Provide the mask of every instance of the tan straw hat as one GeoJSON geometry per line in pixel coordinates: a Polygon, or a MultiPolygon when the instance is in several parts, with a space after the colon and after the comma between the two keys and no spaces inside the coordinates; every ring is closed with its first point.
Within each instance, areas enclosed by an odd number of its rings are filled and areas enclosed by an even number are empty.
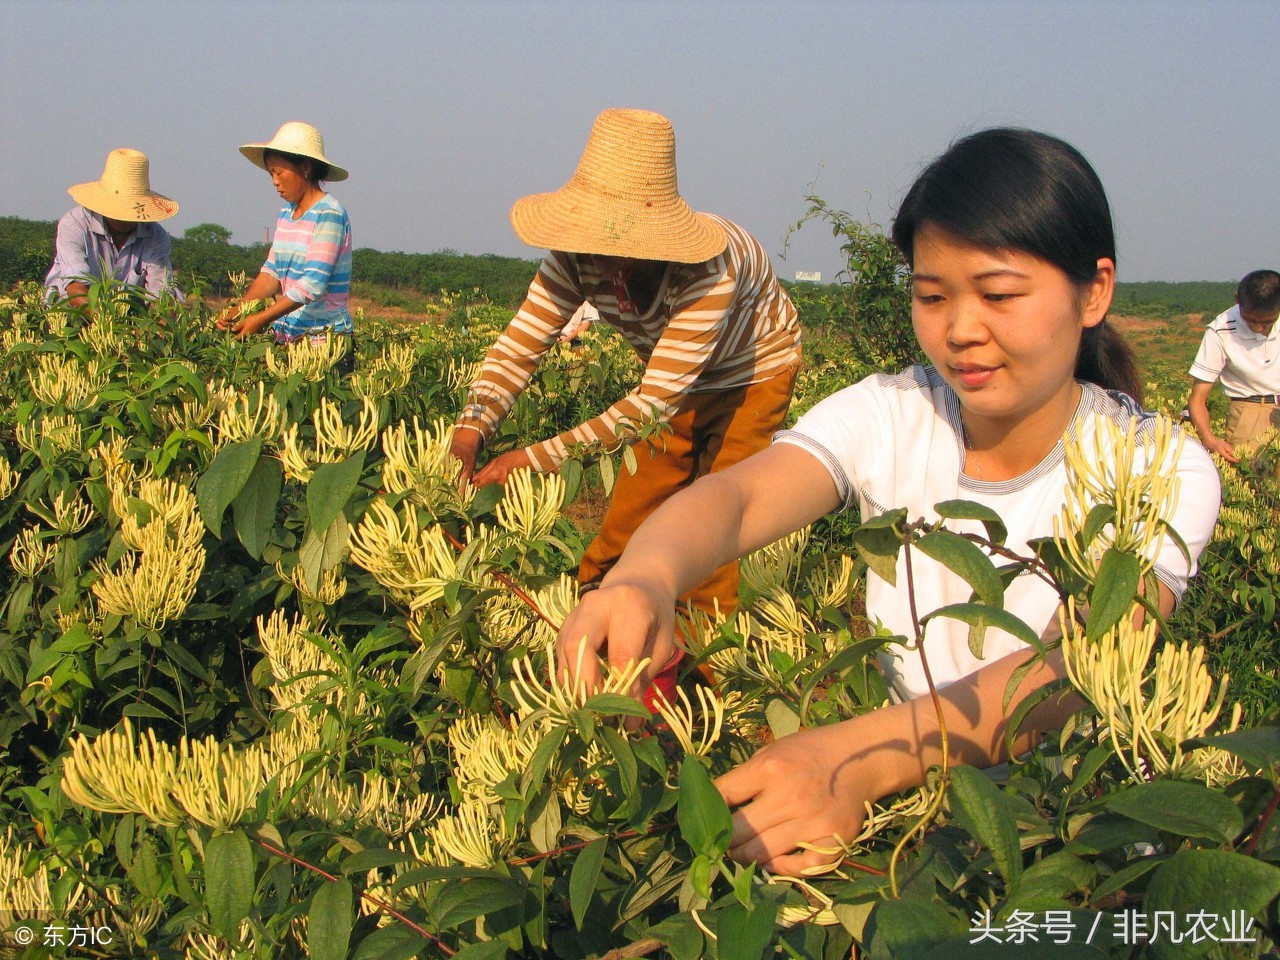
{"type": "Polygon", "coordinates": [[[299,120],[283,123],[270,142],[246,144],[240,147],[240,152],[259,168],[266,169],[264,155],[267,150],[310,158],[327,164],[329,168],[328,175],[321,179],[337,182],[348,178],[347,170],[330,161],[325,155],[323,137],[315,127],[299,120]]]}
{"type": "Polygon", "coordinates": [[[653,112],[630,109],[608,109],[596,118],[587,145],[571,180],[557,191],[527,196],[517,201],[511,211],[511,222],[521,241],[536,247],[567,252],[697,264],[721,253],[728,243],[724,230],[708,216],[696,212],[678,195],[673,127],[665,117],[653,112]]]}
{"type": "Polygon", "coordinates": [[[127,148],[119,148],[108,153],[101,180],[73,185],[67,191],[78,204],[107,218],[131,222],[145,222],[162,221],[172,217],[179,211],[179,204],[175,201],[151,191],[149,181],[149,159],[143,152],[127,148]]]}

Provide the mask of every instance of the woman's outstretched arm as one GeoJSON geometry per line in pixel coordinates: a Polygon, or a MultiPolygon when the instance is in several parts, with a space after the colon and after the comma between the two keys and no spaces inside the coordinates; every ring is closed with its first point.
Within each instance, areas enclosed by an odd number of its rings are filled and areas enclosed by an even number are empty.
{"type": "Polygon", "coordinates": [[[604,578],[600,589],[587,594],[561,628],[558,640],[559,668],[591,688],[600,682],[599,657],[618,667],[648,657],[651,662],[640,683],[647,683],[674,654],[674,611],[677,598],[689,592],[721,565],[772,542],[812,522],[839,506],[835,485],[827,471],[815,457],[795,445],[777,444],[723,471],[703,477],[664,503],[634,534],[620,560],[604,578]]]}

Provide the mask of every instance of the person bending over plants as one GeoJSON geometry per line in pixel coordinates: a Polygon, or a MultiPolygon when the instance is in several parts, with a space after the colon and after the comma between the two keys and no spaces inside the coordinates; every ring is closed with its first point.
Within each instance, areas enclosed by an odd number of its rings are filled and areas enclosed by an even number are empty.
{"type": "MultiPolygon", "coordinates": [[[[324,181],[345,181],[349,173],[326,158],[322,136],[315,127],[298,121],[282,124],[271,141],[242,145],[239,152],[270,174],[273,186],[286,204],[279,214],[272,245],[264,266],[239,302],[226,308],[215,322],[220,330],[231,330],[240,340],[269,326],[276,342],[289,343],[304,337],[354,333],[348,306],[352,256],[351,225],[344,206],[323,188],[324,181]],[[244,308],[265,299],[266,305],[250,312],[244,308]]],[[[349,349],[346,355],[348,365],[354,354],[349,349]]]]}
{"type": "MultiPolygon", "coordinates": [[[[556,192],[525,197],[515,204],[510,215],[516,234],[527,244],[549,249],[519,311],[487,355],[457,425],[451,450],[476,485],[504,482],[515,469],[556,470],[572,444],[601,443],[610,448],[636,439],[629,426],[657,415],[670,429],[652,449],[639,453],[636,473],[619,476],[602,527],[580,562],[579,580],[594,584],[614,565],[636,527],[663,501],[697,477],[717,472],[764,448],[786,415],[800,358],[800,329],[796,310],[774,274],[768,255],[751,235],[725,218],[693,211],[677,191],[674,132],[667,118],[644,110],[610,109],[598,115],[573,178],[556,192]],[[476,473],[477,455],[585,300],[594,305],[602,321],[620,331],[646,364],[640,385],[597,417],[558,436],[495,457],[476,473]]],[[[729,612],[737,602],[738,570],[732,557],[721,568],[708,570],[682,592],[693,606],[729,612]]],[[[669,695],[674,691],[674,665],[658,683],[669,695]]]]}
{"type": "Polygon", "coordinates": [[[151,190],[149,180],[149,160],[145,153],[129,148],[118,148],[108,154],[101,179],[67,188],[78,205],[58,220],[54,260],[44,282],[49,297],[64,297],[73,308],[85,305],[91,282],[108,279],[143,288],[152,299],[166,292],[182,297],[172,280],[170,235],[159,223],[177,214],[180,204],[151,190]]]}
{"type": "MultiPolygon", "coordinates": [[[[989,507],[1004,520],[1009,548],[1026,556],[1030,540],[1048,536],[1066,498],[1065,437],[1092,438],[1105,420],[1146,433],[1156,421],[1142,409],[1133,355],[1106,318],[1114,287],[1116,254],[1109,204],[1095,171],[1073,147],[1044,133],[994,128],[960,140],[925,169],[904,198],[891,233],[911,267],[913,330],[930,364],[871,376],[823,400],[762,453],[700,480],[670,499],[641,526],[598,590],[585,596],[558,633],[558,668],[591,686],[600,680],[600,654],[613,666],[643,659],[662,665],[673,655],[673,602],[712,570],[840,508],[858,507],[863,521],[905,506],[908,518],[938,518],[933,505],[962,498],[989,507]]],[[[921,654],[892,643],[880,660],[896,702],[856,718],[782,737],[716,781],[733,812],[732,856],[791,876],[835,858],[833,842],[857,835],[865,803],[924,783],[928,769],[941,761],[940,727],[921,654]]],[[[1007,632],[988,628],[981,660],[969,649],[966,624],[940,617],[926,624],[922,643],[949,735],[951,761],[985,767],[1003,759],[1006,685],[1035,652],[1007,632]]],[[[1172,466],[1182,483],[1172,526],[1186,543],[1188,555],[1167,535],[1156,541],[1160,612],[1171,611],[1212,531],[1221,497],[1215,466],[1199,444],[1185,443],[1172,466]]],[[[898,636],[913,637],[919,616],[971,597],[970,584],[915,550],[909,588],[900,552],[896,588],[869,571],[866,601],[869,616],[898,636]]],[[[1055,633],[1060,603],[1058,591],[1037,576],[1023,575],[1007,586],[1005,608],[1047,639],[1055,633]]],[[[1035,733],[1060,724],[1078,705],[1053,697],[1038,706],[1021,727],[1014,750],[1029,748],[1035,733]]],[[[1010,703],[1066,674],[1060,650],[1052,650],[1027,672],[1010,703]]]]}

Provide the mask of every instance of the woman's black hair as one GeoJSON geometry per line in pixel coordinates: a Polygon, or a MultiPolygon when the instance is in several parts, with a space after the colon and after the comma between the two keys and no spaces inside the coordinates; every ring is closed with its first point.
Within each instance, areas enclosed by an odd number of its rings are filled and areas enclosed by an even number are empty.
{"type": "Polygon", "coordinates": [[[310,171],[306,178],[313,185],[318,187],[329,176],[330,168],[326,162],[309,157],[272,149],[264,150],[263,160],[264,164],[268,157],[275,156],[285,160],[300,168],[304,168],[310,171]]]}
{"type": "MultiPolygon", "coordinates": [[[[892,240],[910,264],[916,232],[931,225],[977,246],[1022,251],[1054,264],[1082,288],[1095,279],[1099,258],[1116,259],[1114,230],[1109,206],[1102,183],[1088,161],[1072,145],[1049,135],[1025,129],[998,128],[977,132],[956,142],[923,171],[907,193],[893,222],[892,240]]],[[[1075,377],[1143,399],[1135,356],[1121,334],[1105,320],[1084,330],[1075,369],[1075,377]]]]}

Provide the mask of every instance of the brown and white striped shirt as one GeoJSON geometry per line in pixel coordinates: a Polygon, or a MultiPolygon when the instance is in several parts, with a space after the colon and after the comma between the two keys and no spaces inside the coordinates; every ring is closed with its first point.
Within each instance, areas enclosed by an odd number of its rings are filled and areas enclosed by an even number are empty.
{"type": "Polygon", "coordinates": [[[584,299],[598,308],[601,320],[618,329],[647,365],[640,385],[596,417],[571,430],[526,449],[536,471],[553,470],[564,458],[569,444],[601,441],[611,448],[628,441],[626,422],[643,422],[655,412],[664,420],[674,414],[684,395],[737,388],[769,379],[800,360],[800,328],[796,310],[778,281],[766,252],[750,234],[728,220],[714,217],[728,235],[728,246],[719,256],[697,264],[669,263],[650,307],[643,315],[621,310],[611,278],[597,270],[591,257],[552,251],[545,258],[519,311],[488,353],[458,423],[489,436],[528,383],[541,360],[584,299]]]}

